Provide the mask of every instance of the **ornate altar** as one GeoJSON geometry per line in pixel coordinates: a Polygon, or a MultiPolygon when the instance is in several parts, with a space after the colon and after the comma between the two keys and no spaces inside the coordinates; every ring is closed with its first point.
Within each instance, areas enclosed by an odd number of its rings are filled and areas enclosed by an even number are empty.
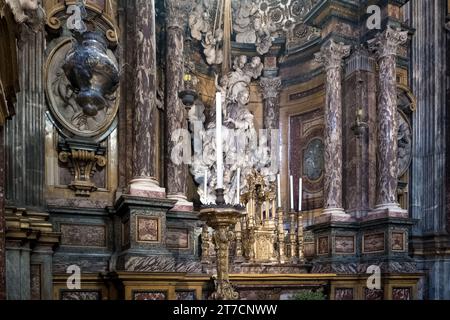
{"type": "Polygon", "coordinates": [[[303,260],[303,228],[302,213],[290,212],[288,222],[285,223],[283,212],[276,204],[276,186],[274,183],[268,184],[261,173],[254,169],[251,174],[247,176],[248,191],[241,195],[241,202],[245,205],[247,214],[237,223],[235,231],[236,235],[235,258],[235,262],[246,262],[255,264],[262,263],[266,264],[269,263],[278,264],[300,262],[303,260]]]}

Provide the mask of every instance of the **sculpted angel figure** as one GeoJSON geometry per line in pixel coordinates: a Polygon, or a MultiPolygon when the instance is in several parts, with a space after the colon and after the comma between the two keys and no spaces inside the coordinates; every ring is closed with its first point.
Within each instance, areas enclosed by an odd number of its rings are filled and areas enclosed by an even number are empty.
{"type": "MultiPolygon", "coordinates": [[[[222,102],[223,120],[222,132],[223,138],[223,150],[225,158],[224,164],[227,168],[224,172],[225,199],[226,203],[235,203],[237,196],[237,170],[239,167],[241,174],[241,191],[245,192],[247,187],[245,177],[255,168],[264,169],[270,162],[270,156],[267,147],[262,149],[258,142],[258,134],[255,128],[253,115],[248,108],[250,96],[250,82],[262,75],[263,65],[259,57],[254,57],[249,61],[248,56],[242,55],[235,58],[233,62],[233,70],[220,78],[215,74],[215,88],[221,92],[224,98],[222,102]]],[[[205,203],[213,203],[215,199],[216,174],[215,159],[216,142],[215,137],[215,108],[208,108],[211,114],[200,133],[198,139],[193,142],[198,141],[201,146],[202,157],[196,157],[191,166],[191,171],[199,185],[198,192],[205,203]],[[208,195],[203,194],[203,185],[206,169],[208,173],[208,195]]],[[[192,125],[195,119],[199,119],[198,115],[191,113],[189,119],[192,125]]],[[[272,173],[267,171],[267,175],[272,173]]]]}
{"type": "Polygon", "coordinates": [[[254,26],[254,16],[258,11],[258,7],[253,1],[249,0],[244,0],[239,2],[239,5],[236,9],[236,13],[234,17],[233,29],[236,33],[236,42],[241,43],[256,43],[256,32],[254,26]]]}
{"type": "Polygon", "coordinates": [[[228,75],[225,75],[221,77],[220,82],[219,79],[219,75],[215,73],[215,84],[216,90],[220,92],[222,97],[222,106],[223,118],[226,119],[227,115],[227,107],[226,109],[227,101],[227,95],[228,79],[228,75]]]}
{"type": "Polygon", "coordinates": [[[244,67],[244,73],[254,79],[256,79],[260,76],[262,72],[264,67],[260,57],[258,56],[256,56],[252,58],[251,62],[244,67]]]}
{"type": "Polygon", "coordinates": [[[202,35],[207,33],[210,29],[209,20],[209,14],[203,3],[203,1],[199,1],[195,6],[192,12],[189,16],[189,25],[191,32],[191,36],[195,39],[201,41],[202,39],[202,35]]]}
{"type": "Polygon", "coordinates": [[[204,47],[204,52],[208,65],[221,64],[223,60],[223,53],[220,47],[220,43],[222,42],[223,38],[223,32],[221,29],[217,29],[214,33],[214,35],[212,31],[208,31],[205,36],[205,38],[202,42],[202,46],[204,47]]]}
{"type": "Polygon", "coordinates": [[[272,22],[266,23],[263,22],[261,17],[258,14],[254,22],[257,37],[256,40],[256,49],[259,54],[263,55],[267,53],[270,49],[272,45],[272,33],[276,30],[276,26],[272,22]]]}

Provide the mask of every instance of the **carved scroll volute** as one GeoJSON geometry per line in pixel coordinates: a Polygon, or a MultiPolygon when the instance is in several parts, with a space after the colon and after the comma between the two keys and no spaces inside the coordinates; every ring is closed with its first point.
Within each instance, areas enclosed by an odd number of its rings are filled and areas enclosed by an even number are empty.
{"type": "MultiPolygon", "coordinates": [[[[108,0],[103,1],[102,5],[98,5],[98,1],[89,1],[89,0],[84,3],[91,22],[95,24],[97,29],[102,30],[111,47],[116,46],[119,38],[118,31],[119,29],[115,18],[117,10],[117,6],[116,1],[108,0]]],[[[46,15],[46,25],[49,31],[55,34],[59,34],[64,25],[69,18],[67,11],[68,7],[72,5],[77,5],[81,0],[74,0],[61,2],[57,0],[44,0],[43,4],[46,15]]],[[[77,14],[73,11],[69,11],[73,14],[77,14]]]]}
{"type": "Polygon", "coordinates": [[[107,163],[107,160],[105,156],[97,154],[93,151],[72,149],[69,151],[61,151],[59,154],[59,159],[62,163],[66,163],[68,164],[74,179],[69,187],[74,190],[76,195],[81,196],[89,196],[91,192],[96,191],[97,188],[91,179],[96,170],[96,167],[105,167],[107,163]]]}

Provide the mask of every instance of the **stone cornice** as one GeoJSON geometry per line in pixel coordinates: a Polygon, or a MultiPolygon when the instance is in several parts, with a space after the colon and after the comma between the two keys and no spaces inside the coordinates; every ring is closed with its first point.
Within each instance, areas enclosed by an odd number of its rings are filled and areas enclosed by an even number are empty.
{"type": "Polygon", "coordinates": [[[53,225],[49,221],[49,213],[29,212],[26,209],[9,207],[5,209],[6,231],[6,240],[20,241],[22,242],[31,241],[35,245],[42,245],[55,247],[59,244],[61,233],[53,231],[53,225]]]}
{"type": "Polygon", "coordinates": [[[351,21],[358,21],[359,15],[359,5],[354,2],[339,0],[323,0],[315,5],[307,15],[305,16],[304,20],[305,24],[309,25],[314,27],[321,28],[325,25],[330,16],[341,18],[351,21]]]}

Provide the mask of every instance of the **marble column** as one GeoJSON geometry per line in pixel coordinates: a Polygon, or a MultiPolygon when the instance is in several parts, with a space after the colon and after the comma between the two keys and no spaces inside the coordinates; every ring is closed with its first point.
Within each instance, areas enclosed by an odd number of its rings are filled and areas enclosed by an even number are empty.
{"type": "Polygon", "coordinates": [[[397,134],[398,136],[397,109],[396,57],[397,48],[407,40],[407,32],[394,29],[388,26],[386,30],[369,43],[372,50],[376,52],[379,67],[378,84],[379,89],[377,115],[377,141],[378,145],[377,154],[377,192],[376,210],[402,211],[397,202],[398,164],[397,158],[398,148],[397,134]]]}
{"type": "Polygon", "coordinates": [[[153,0],[136,0],[135,5],[135,26],[136,28],[134,37],[135,45],[134,70],[135,68],[134,89],[134,111],[133,124],[134,134],[132,164],[132,173],[133,177],[129,186],[129,191],[131,195],[156,198],[165,197],[165,190],[159,186],[157,165],[159,136],[158,135],[158,116],[156,92],[157,80],[156,57],[155,16],[155,6],[153,0]]]}
{"type": "Polygon", "coordinates": [[[342,178],[343,174],[342,159],[343,155],[342,142],[342,67],[343,59],[350,54],[350,47],[332,40],[322,47],[320,53],[316,54],[316,61],[324,65],[326,72],[326,97],[324,115],[325,119],[324,142],[324,209],[323,214],[333,216],[346,215],[343,208],[342,195],[342,178]]]}
{"type": "Polygon", "coordinates": [[[279,111],[280,105],[280,99],[279,101],[281,86],[281,77],[263,77],[260,81],[260,85],[262,89],[263,103],[263,121],[265,129],[279,129],[279,119],[280,115],[279,111]]]}
{"type": "MultiPolygon", "coordinates": [[[[183,85],[184,63],[183,59],[184,31],[184,26],[186,19],[188,6],[186,1],[172,0],[166,0],[166,77],[166,95],[165,107],[166,113],[166,133],[167,145],[165,164],[166,162],[166,181],[167,197],[178,201],[173,210],[180,211],[192,211],[193,207],[192,203],[187,201],[186,192],[187,166],[185,163],[172,160],[178,152],[179,146],[185,137],[180,130],[187,130],[186,110],[178,96],[179,92],[183,89],[183,85]]],[[[188,142],[190,146],[190,138],[188,142]]]]}
{"type": "Polygon", "coordinates": [[[5,236],[6,229],[5,218],[5,210],[4,205],[5,197],[5,178],[4,174],[5,162],[4,128],[4,127],[0,125],[0,300],[6,299],[6,259],[5,236]]]}

